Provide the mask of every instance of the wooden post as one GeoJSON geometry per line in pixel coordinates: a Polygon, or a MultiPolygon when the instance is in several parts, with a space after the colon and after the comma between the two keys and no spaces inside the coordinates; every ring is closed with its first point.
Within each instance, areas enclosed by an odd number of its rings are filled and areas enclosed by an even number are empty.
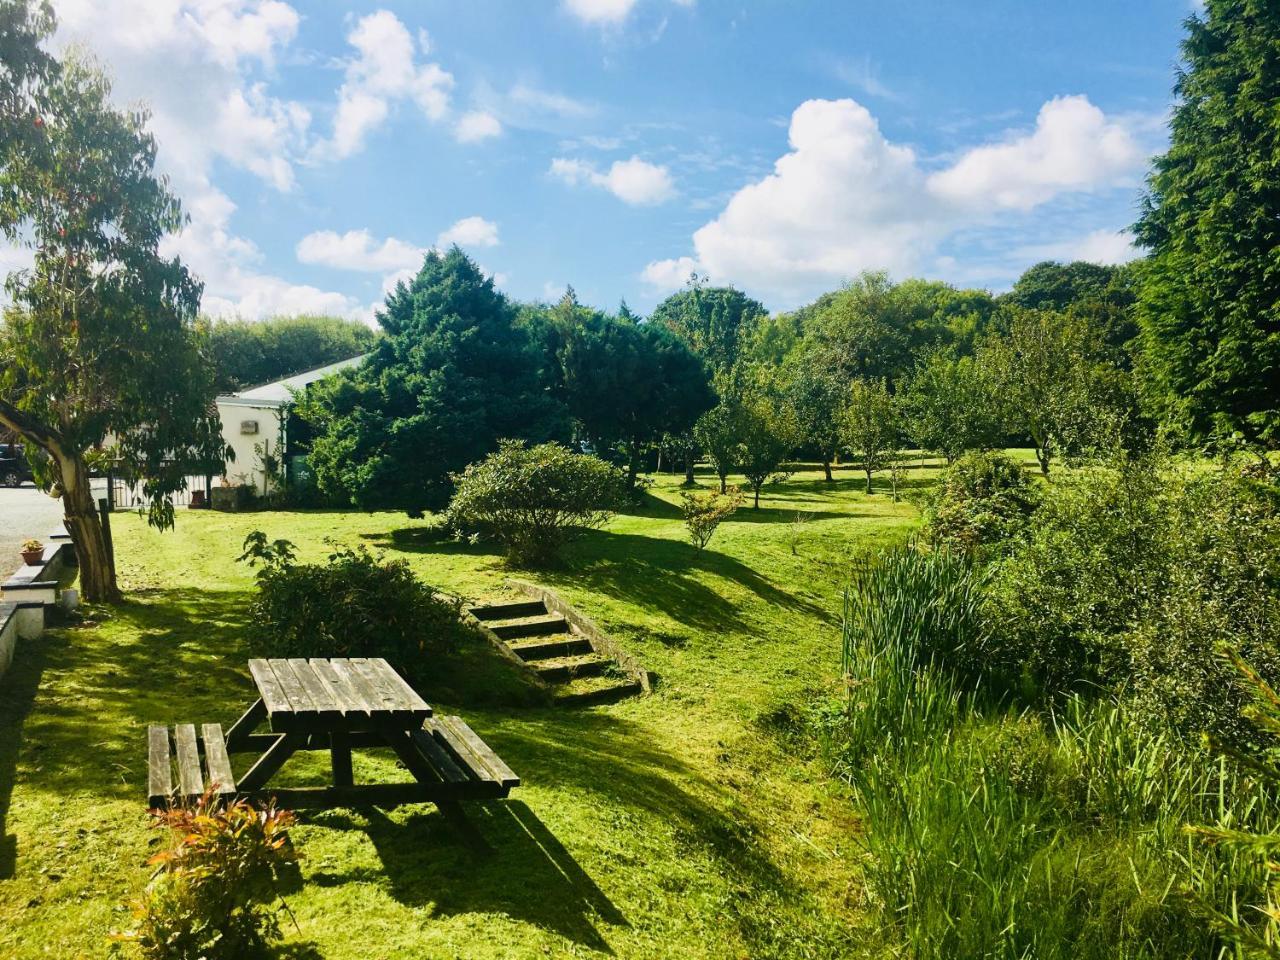
{"type": "Polygon", "coordinates": [[[352,761],[350,739],[347,730],[335,729],[331,732],[331,761],[334,787],[349,787],[353,785],[352,761]]]}
{"type": "Polygon", "coordinates": [[[114,510],[115,506],[114,474],[112,470],[108,469],[106,473],[107,496],[106,501],[108,510],[114,510]]]}
{"type": "Polygon", "coordinates": [[[109,498],[100,498],[99,503],[100,518],[108,559],[112,569],[114,569],[114,551],[110,520],[111,508],[109,498]]]}

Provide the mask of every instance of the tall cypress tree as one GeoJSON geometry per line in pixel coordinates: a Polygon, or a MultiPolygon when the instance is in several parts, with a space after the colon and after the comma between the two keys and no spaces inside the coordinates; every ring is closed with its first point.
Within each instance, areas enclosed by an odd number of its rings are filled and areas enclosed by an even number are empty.
{"type": "Polygon", "coordinates": [[[365,509],[396,508],[415,516],[445,506],[452,490],[451,475],[496,449],[500,439],[568,439],[568,418],[563,406],[549,394],[540,356],[525,330],[515,324],[516,309],[457,247],[445,254],[429,253],[417,277],[393,290],[377,318],[386,333],[362,366],[315,384],[298,411],[318,430],[309,460],[320,489],[365,509]]]}
{"type": "Polygon", "coordinates": [[[1220,430],[1239,431],[1271,445],[1280,444],[1280,110],[1280,7],[1271,0],[1207,0],[1203,14],[1187,18],[1168,152],[1155,160],[1136,234],[1152,254],[1142,284],[1139,307],[1146,388],[1155,404],[1199,437],[1220,430]]]}

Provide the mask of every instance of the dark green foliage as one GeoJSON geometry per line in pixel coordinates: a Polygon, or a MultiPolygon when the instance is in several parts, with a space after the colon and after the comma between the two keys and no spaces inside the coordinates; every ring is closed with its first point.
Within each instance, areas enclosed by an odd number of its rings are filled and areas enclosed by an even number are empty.
{"type": "Polygon", "coordinates": [[[317,431],[309,461],[320,490],[366,509],[397,508],[414,515],[445,506],[452,491],[451,475],[496,449],[499,438],[516,437],[535,441],[568,437],[569,425],[564,406],[548,393],[549,377],[526,330],[515,325],[516,311],[468,257],[455,247],[446,254],[429,253],[413,281],[399,284],[377,316],[386,333],[362,366],[315,385],[298,411],[317,431]]]}
{"type": "Polygon", "coordinates": [[[841,432],[847,398],[847,385],[832,371],[812,362],[806,351],[801,349],[793,353],[782,368],[781,375],[788,403],[795,416],[796,443],[823,464],[826,480],[833,480],[830,467],[840,448],[841,432]]]}
{"type": "Polygon", "coordinates": [[[300,315],[274,317],[258,321],[224,321],[211,323],[208,335],[208,351],[216,371],[216,385],[220,392],[232,392],[251,386],[270,382],[360,355],[370,349],[376,338],[376,333],[363,323],[331,316],[300,315]]]}
{"type": "Polygon", "coordinates": [[[452,646],[464,634],[458,601],[442,597],[416,578],[406,561],[385,561],[366,550],[336,549],[325,563],[300,564],[294,560],[292,544],[282,539],[269,543],[261,530],[247,536],[241,560],[260,567],[257,573],[258,591],[250,610],[250,641],[257,655],[271,657],[383,657],[399,670],[419,679],[431,676],[431,657],[452,646]]]}
{"type": "Polygon", "coordinates": [[[1140,320],[1149,400],[1196,435],[1238,430],[1276,446],[1280,439],[1280,281],[1275,266],[1280,237],[1272,227],[1280,216],[1280,126],[1274,122],[1274,107],[1280,96],[1280,9],[1268,0],[1207,0],[1203,12],[1187,18],[1168,152],[1155,159],[1136,235],[1151,254],[1140,293],[1140,320]]]}
{"type": "Polygon", "coordinates": [[[757,326],[768,315],[763,305],[733,288],[705,287],[693,283],[689,289],[672,295],[657,305],[650,316],[649,323],[668,328],[705,361],[714,374],[721,374],[736,365],[751,343],[757,326]]]}
{"type": "Polygon", "coordinates": [[[1002,437],[1001,407],[988,371],[971,356],[956,356],[950,349],[929,350],[921,356],[902,396],[904,427],[911,439],[922,449],[939,452],[950,462],[966,451],[996,446],[1002,437]]]}
{"type": "Polygon", "coordinates": [[[1135,308],[1142,264],[1104,265],[1080,261],[1065,264],[1046,260],[1026,270],[1000,302],[1024,308],[1062,312],[1073,310],[1086,315],[1118,362],[1127,367],[1130,347],[1138,332],[1135,308]]]}
{"type": "Polygon", "coordinates": [[[640,454],[667,434],[680,434],[690,429],[699,416],[716,402],[704,362],[667,328],[653,323],[642,324],[593,312],[563,332],[558,361],[563,377],[563,389],[568,409],[595,450],[603,452],[617,447],[627,468],[629,481],[633,484],[640,454]]]}
{"type": "Polygon", "coordinates": [[[963,454],[950,465],[937,489],[932,493],[925,512],[925,537],[931,544],[969,552],[994,543],[1006,542],[1022,529],[1036,504],[1038,496],[1022,469],[1013,459],[1000,452],[974,452],[963,454]]]}
{"type": "Polygon", "coordinates": [[[209,792],[194,805],[153,813],[158,825],[171,831],[171,846],[150,859],[156,870],[144,896],[130,905],[135,925],[127,932],[112,935],[114,940],[136,944],[145,960],[233,960],[262,955],[270,944],[280,938],[279,912],[285,907],[278,897],[283,871],[297,859],[286,832],[295,824],[294,815],[271,806],[260,810],[243,801],[226,804],[209,792]]]}
{"type": "Polygon", "coordinates": [[[989,608],[1000,647],[992,651],[992,669],[1028,677],[1038,688],[1051,690],[1100,685],[1127,692],[1156,722],[1191,736],[1204,729],[1238,731],[1241,694],[1231,672],[1212,653],[1223,642],[1243,651],[1269,680],[1280,676],[1280,507],[1276,490],[1241,478],[1237,470],[1192,471],[1149,458],[1121,458],[1108,466],[1073,472],[1048,487],[1025,532],[995,567],[989,608]]]}
{"type": "Polygon", "coordinates": [[[469,467],[457,478],[457,490],[445,516],[448,526],[460,535],[497,540],[512,561],[539,565],[556,561],[566,540],[581,530],[600,526],[625,499],[628,488],[625,475],[596,456],[577,454],[554,442],[528,447],[517,441],[504,441],[496,452],[469,467]]]}

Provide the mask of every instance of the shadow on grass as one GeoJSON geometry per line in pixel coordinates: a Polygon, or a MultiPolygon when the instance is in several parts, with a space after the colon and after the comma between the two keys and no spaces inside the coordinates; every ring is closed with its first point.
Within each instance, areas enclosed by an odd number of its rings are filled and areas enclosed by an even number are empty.
{"type": "MultiPolygon", "coordinates": [[[[429,909],[438,916],[499,913],[540,927],[595,950],[613,953],[600,926],[630,927],[628,919],[538,815],[521,800],[468,803],[466,812],[490,848],[482,854],[463,842],[443,816],[428,807],[395,819],[377,810],[337,810],[315,815],[311,822],[330,829],[364,831],[378,852],[380,869],[340,868],[311,875],[308,882],[331,886],[388,880],[393,898],[408,907],[429,909]]],[[[543,712],[485,732],[486,741],[517,768],[526,782],[574,796],[590,816],[611,811],[642,811],[671,826],[683,856],[707,858],[710,869],[729,880],[739,904],[735,915],[745,940],[752,942],[751,916],[781,909],[789,914],[775,919],[785,929],[812,909],[807,895],[787,878],[757,842],[758,827],[747,809],[717,807],[729,799],[681,760],[655,745],[650,731],[613,714],[543,712]]],[[[578,843],[592,842],[589,823],[572,831],[578,843]]],[[[646,870],[646,861],[638,858],[629,869],[646,870]]]]}
{"type": "Polygon", "coordinates": [[[781,588],[740,560],[711,549],[699,550],[683,541],[595,530],[586,532],[573,546],[569,570],[542,573],[547,582],[571,584],[663,612],[673,620],[713,632],[727,628],[748,629],[737,604],[700,580],[698,574],[709,574],[736,583],[770,604],[825,620],[830,612],[781,588]]]}
{"type": "Polygon", "coordinates": [[[45,667],[46,658],[43,642],[38,641],[20,641],[13,665],[0,684],[0,880],[12,879],[16,872],[17,836],[9,833],[6,824],[17,775],[18,760],[24,745],[23,733],[26,719],[34,702],[45,667]]]}

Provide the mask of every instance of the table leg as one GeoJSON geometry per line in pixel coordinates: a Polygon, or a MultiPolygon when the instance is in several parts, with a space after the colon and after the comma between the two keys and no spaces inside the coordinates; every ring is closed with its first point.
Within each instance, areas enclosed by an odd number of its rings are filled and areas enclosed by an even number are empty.
{"type": "Polygon", "coordinates": [[[296,751],[306,746],[307,738],[305,734],[297,733],[289,733],[281,736],[255,763],[240,779],[238,789],[245,791],[260,790],[296,751]]]}
{"type": "Polygon", "coordinates": [[[263,700],[259,697],[225,733],[224,740],[229,750],[235,752],[240,748],[245,739],[268,715],[263,700]]]}
{"type": "Polygon", "coordinates": [[[352,759],[350,739],[347,730],[335,730],[330,733],[330,746],[333,783],[335,787],[348,787],[353,785],[352,759]]]}

